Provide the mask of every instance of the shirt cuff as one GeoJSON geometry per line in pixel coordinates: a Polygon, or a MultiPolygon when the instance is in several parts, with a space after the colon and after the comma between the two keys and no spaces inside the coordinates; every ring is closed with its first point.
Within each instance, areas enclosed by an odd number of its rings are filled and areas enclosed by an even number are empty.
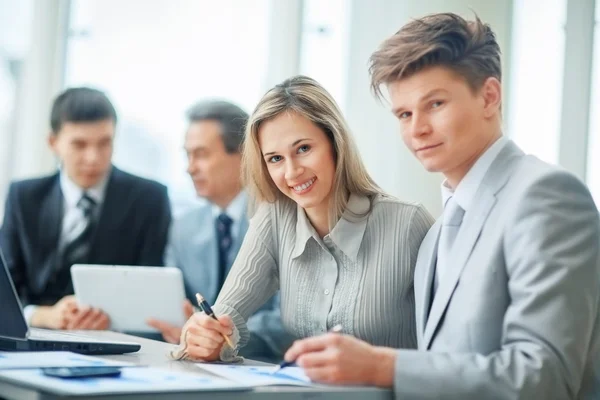
{"type": "Polygon", "coordinates": [[[31,320],[33,315],[36,311],[38,308],[38,306],[34,305],[27,305],[24,309],[23,311],[26,322],[30,327],[31,325],[31,320]]]}
{"type": "Polygon", "coordinates": [[[247,326],[245,319],[233,308],[229,306],[222,304],[215,304],[212,308],[216,315],[229,315],[233,322],[234,326],[233,328],[234,334],[233,336],[236,338],[234,345],[239,348],[245,346],[248,342],[250,337],[250,333],[247,326]]]}

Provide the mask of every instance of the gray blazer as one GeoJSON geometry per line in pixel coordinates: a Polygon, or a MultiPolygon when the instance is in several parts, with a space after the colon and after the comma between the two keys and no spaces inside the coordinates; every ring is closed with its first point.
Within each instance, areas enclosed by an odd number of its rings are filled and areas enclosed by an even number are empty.
{"type": "MultiPolygon", "coordinates": [[[[196,304],[195,293],[201,293],[211,305],[215,302],[220,290],[218,279],[218,247],[214,220],[210,203],[195,208],[188,211],[175,220],[171,228],[170,236],[165,259],[165,265],[178,267],[182,270],[185,286],[186,296],[192,303],[196,304]]],[[[248,322],[248,328],[259,340],[255,337],[244,350],[243,355],[250,357],[261,358],[266,352],[272,358],[280,358],[294,339],[284,329],[280,317],[279,294],[276,294],[251,317],[248,322]],[[249,347],[259,347],[265,344],[269,346],[268,350],[249,347]]],[[[234,236],[230,254],[228,272],[238,252],[248,228],[248,219],[241,220],[240,235],[234,236]]]]}
{"type": "Polygon", "coordinates": [[[421,246],[415,271],[415,294],[419,351],[399,350],[395,371],[395,392],[399,398],[422,399],[600,399],[599,377],[593,366],[600,358],[599,311],[600,289],[600,224],[598,211],[588,190],[579,180],[563,170],[526,155],[510,141],[502,150],[487,172],[471,209],[466,212],[451,255],[454,261],[431,304],[431,286],[435,268],[440,220],[430,229],[421,246]]]}

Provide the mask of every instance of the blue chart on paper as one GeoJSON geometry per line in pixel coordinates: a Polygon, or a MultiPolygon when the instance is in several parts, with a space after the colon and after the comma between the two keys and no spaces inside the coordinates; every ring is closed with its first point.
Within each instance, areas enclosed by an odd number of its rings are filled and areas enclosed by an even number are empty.
{"type": "Polygon", "coordinates": [[[255,367],[249,367],[248,370],[250,373],[265,377],[280,379],[287,380],[291,380],[299,382],[306,383],[306,380],[299,377],[293,376],[284,372],[280,371],[274,373],[259,369],[255,367]]]}
{"type": "Polygon", "coordinates": [[[239,383],[254,386],[286,385],[301,386],[312,386],[314,385],[306,375],[302,369],[298,367],[288,367],[273,374],[274,366],[255,366],[233,365],[201,364],[197,364],[198,367],[216,375],[239,383]]]}
{"type": "Polygon", "coordinates": [[[127,393],[145,393],[197,391],[218,391],[222,390],[233,391],[245,390],[251,387],[247,385],[239,384],[224,379],[201,376],[192,373],[176,372],[148,367],[128,367],[121,369],[122,373],[119,377],[94,377],[63,379],[44,375],[40,369],[29,369],[0,371],[0,378],[23,383],[26,386],[31,386],[51,392],[58,393],[65,393],[75,395],[93,395],[127,393]]]}

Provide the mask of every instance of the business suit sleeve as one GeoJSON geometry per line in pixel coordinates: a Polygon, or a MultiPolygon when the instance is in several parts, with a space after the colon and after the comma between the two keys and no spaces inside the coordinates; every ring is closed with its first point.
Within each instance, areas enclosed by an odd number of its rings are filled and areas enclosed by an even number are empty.
{"type": "Polygon", "coordinates": [[[503,246],[508,278],[508,292],[512,300],[504,317],[501,349],[488,355],[439,353],[399,350],[397,354],[394,388],[398,398],[427,399],[442,396],[446,399],[574,399],[579,392],[587,353],[589,349],[593,330],[598,321],[599,285],[599,251],[600,225],[598,212],[588,191],[582,183],[564,172],[552,172],[534,182],[516,204],[514,214],[508,215],[503,238],[503,246]]]}
{"type": "Polygon", "coordinates": [[[166,187],[158,184],[155,192],[148,200],[149,202],[146,211],[147,213],[141,234],[143,238],[139,254],[138,265],[157,266],[162,266],[165,262],[165,251],[168,239],[171,220],[171,210],[166,187]]]}
{"type": "Polygon", "coordinates": [[[177,240],[175,228],[174,221],[171,222],[169,231],[168,240],[164,253],[164,257],[163,258],[165,266],[176,267],[181,268],[181,264],[179,260],[177,248],[177,240]]]}
{"type": "Polygon", "coordinates": [[[231,317],[240,337],[239,345],[244,346],[250,337],[246,321],[270,298],[274,295],[279,288],[278,264],[275,255],[276,251],[270,209],[272,205],[263,205],[250,221],[248,230],[238,254],[215,303],[214,310],[217,315],[227,314],[231,317]]]}
{"type": "Polygon", "coordinates": [[[23,224],[19,222],[19,217],[18,210],[19,206],[18,195],[18,186],[13,183],[9,189],[5,205],[4,219],[2,227],[0,230],[0,246],[6,260],[7,266],[12,277],[16,289],[20,296],[23,297],[23,287],[26,281],[24,259],[19,239],[19,235],[18,228],[23,224]]]}

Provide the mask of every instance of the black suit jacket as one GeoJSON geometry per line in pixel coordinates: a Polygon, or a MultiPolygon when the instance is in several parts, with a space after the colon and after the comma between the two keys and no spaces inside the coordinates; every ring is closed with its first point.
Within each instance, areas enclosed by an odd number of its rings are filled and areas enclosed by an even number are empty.
{"type": "MultiPolygon", "coordinates": [[[[52,276],[58,268],[58,247],[64,211],[64,201],[58,172],[51,176],[11,183],[6,204],[4,221],[0,234],[0,243],[15,285],[24,305],[29,304],[52,305],[63,296],[73,292],[69,273],[65,274],[67,282],[61,282],[62,288],[57,289],[52,276]]],[[[166,187],[156,182],[132,175],[113,167],[111,171],[99,217],[93,236],[87,263],[159,266],[163,264],[163,258],[171,217],[170,206],[166,187]]]]}

